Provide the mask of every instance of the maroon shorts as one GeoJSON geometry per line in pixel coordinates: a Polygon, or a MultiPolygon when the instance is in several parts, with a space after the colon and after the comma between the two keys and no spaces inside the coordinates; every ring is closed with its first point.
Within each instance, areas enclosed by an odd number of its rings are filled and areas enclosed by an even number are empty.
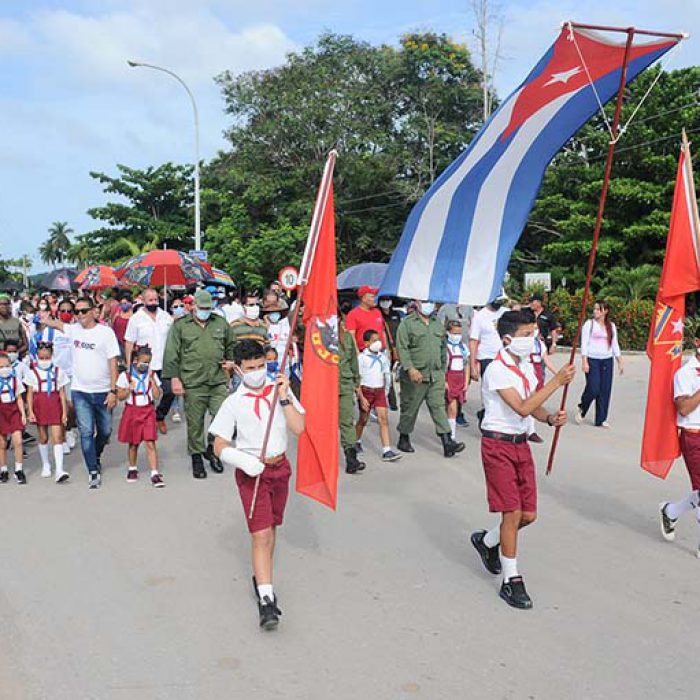
{"type": "Polygon", "coordinates": [[[18,431],[23,431],[24,427],[19,409],[17,403],[0,403],[0,435],[6,436],[18,431]]]}
{"type": "Polygon", "coordinates": [[[491,512],[509,512],[518,510],[526,512],[537,512],[537,492],[535,468],[528,442],[516,444],[506,442],[491,438],[482,437],[481,444],[482,462],[486,480],[488,505],[491,512]]]}
{"type": "Polygon", "coordinates": [[[385,387],[373,388],[362,386],[361,389],[363,395],[369,404],[368,411],[374,408],[388,408],[386,392],[385,387]]]}
{"type": "Polygon", "coordinates": [[[235,477],[242,503],[248,529],[252,533],[282,524],[289,490],[289,482],[291,474],[291,466],[285,455],[280,461],[267,465],[260,476],[260,480],[253,517],[249,518],[250,509],[254,493],[256,478],[248,475],[240,469],[235,469],[235,477]]]}
{"type": "Polygon", "coordinates": [[[446,401],[449,402],[456,400],[461,403],[466,402],[466,383],[464,370],[448,370],[446,373],[446,381],[447,385],[446,394],[446,401]]]}
{"type": "Polygon", "coordinates": [[[700,433],[690,433],[681,429],[680,442],[682,454],[690,477],[691,485],[693,490],[700,490],[700,433]]]}
{"type": "Polygon", "coordinates": [[[62,407],[59,392],[53,390],[50,396],[47,392],[35,392],[33,394],[33,409],[37,425],[41,426],[62,425],[62,407]]]}
{"type": "Polygon", "coordinates": [[[145,441],[157,441],[157,434],[156,413],[155,408],[152,404],[144,406],[138,406],[126,404],[123,412],[118,431],[118,438],[119,442],[132,445],[138,445],[145,441]]]}

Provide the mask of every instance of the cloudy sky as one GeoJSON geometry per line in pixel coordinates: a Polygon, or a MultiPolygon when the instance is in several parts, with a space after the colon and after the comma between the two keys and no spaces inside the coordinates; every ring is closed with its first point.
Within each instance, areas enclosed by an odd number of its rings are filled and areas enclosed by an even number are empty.
{"type": "MultiPolygon", "coordinates": [[[[168,161],[189,162],[192,158],[191,108],[181,87],[167,76],[143,69],[129,69],[125,61],[131,57],[173,68],[190,84],[200,107],[202,155],[206,160],[226,145],[221,135],[228,122],[213,77],[226,68],[236,72],[276,65],[284,60],[285,54],[313,41],[324,30],[353,34],[368,41],[394,43],[401,33],[411,30],[441,30],[470,43],[473,21],[468,0],[347,0],[336,3],[316,0],[31,0],[1,0],[0,13],[0,257],[15,257],[26,252],[35,258],[35,270],[42,267],[35,252],[52,221],[66,219],[78,234],[93,228],[85,209],[105,202],[101,189],[89,176],[90,169],[113,173],[117,162],[140,168],[168,161]]],[[[553,40],[563,19],[688,32],[700,26],[700,0],[586,0],[504,0],[502,8],[506,21],[503,43],[504,58],[496,82],[501,95],[514,88],[553,40]]],[[[688,40],[673,59],[670,68],[700,64],[700,37],[688,40]]]]}

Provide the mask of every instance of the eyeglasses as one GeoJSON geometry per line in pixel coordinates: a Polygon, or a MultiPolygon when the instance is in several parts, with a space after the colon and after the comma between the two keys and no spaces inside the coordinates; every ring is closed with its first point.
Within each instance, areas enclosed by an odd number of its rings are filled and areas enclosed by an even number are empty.
{"type": "Polygon", "coordinates": [[[82,315],[90,313],[93,309],[89,308],[85,308],[87,309],[76,309],[75,312],[76,315],[82,315]]]}
{"type": "Polygon", "coordinates": [[[175,309],[180,308],[184,308],[184,305],[182,304],[173,304],[171,308],[175,309]]]}

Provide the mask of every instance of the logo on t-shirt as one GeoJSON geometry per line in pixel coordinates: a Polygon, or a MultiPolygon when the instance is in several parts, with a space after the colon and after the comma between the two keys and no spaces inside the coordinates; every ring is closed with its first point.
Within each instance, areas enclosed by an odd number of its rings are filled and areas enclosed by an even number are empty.
{"type": "Polygon", "coordinates": [[[96,347],[96,343],[88,343],[83,341],[75,340],[74,341],[74,346],[75,348],[86,349],[94,350],[96,347]]]}

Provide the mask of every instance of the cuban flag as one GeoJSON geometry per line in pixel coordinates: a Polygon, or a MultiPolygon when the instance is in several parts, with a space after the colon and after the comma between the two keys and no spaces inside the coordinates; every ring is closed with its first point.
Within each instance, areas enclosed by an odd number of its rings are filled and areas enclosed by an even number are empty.
{"type": "MultiPolygon", "coordinates": [[[[468,147],[440,176],[412,210],[381,285],[379,295],[464,304],[483,305],[498,297],[512,252],[525,226],[548,164],[559,150],[599,108],[592,82],[603,105],[617,93],[626,42],[611,42],[598,33],[572,28],[566,24],[555,42],[524,81],[489,118],[468,147]]],[[[632,45],[626,81],[631,81],[678,42],[676,38],[632,45]]]]}

